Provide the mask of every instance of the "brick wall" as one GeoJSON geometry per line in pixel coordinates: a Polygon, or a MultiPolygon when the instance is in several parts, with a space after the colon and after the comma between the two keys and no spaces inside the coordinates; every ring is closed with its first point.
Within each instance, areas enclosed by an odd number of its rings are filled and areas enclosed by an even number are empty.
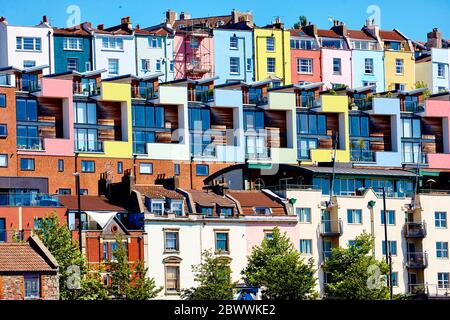
{"type": "MultiPolygon", "coordinates": [[[[23,274],[4,274],[0,276],[0,300],[24,300],[24,278],[23,274]]],[[[40,278],[41,292],[41,300],[59,300],[59,276],[56,274],[41,274],[40,278]]]]}

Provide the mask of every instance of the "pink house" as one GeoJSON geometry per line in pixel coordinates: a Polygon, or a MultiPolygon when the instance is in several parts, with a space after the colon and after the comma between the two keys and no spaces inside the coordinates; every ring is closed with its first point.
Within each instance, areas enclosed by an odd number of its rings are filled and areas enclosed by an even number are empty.
{"type": "Polygon", "coordinates": [[[178,29],[174,38],[174,63],[175,79],[181,79],[185,78],[198,79],[212,77],[214,73],[214,45],[212,29],[206,27],[194,26],[185,27],[184,29],[178,29]]]}
{"type": "Polygon", "coordinates": [[[35,151],[28,150],[18,152],[22,154],[36,155],[73,156],[74,150],[74,129],[73,125],[74,121],[73,104],[73,89],[71,80],[56,79],[43,77],[41,84],[41,90],[34,94],[38,97],[40,112],[40,117],[39,121],[54,123],[54,128],[40,133],[43,140],[43,150],[35,151]],[[62,132],[54,136],[52,132],[62,132]]]}
{"type": "Polygon", "coordinates": [[[425,110],[424,117],[429,118],[442,118],[442,137],[443,145],[442,147],[443,153],[428,153],[428,162],[429,168],[444,169],[450,169],[450,96],[447,92],[446,94],[438,94],[431,97],[426,101],[426,105],[425,110]]]}
{"type": "Polygon", "coordinates": [[[348,86],[352,86],[351,61],[351,51],[345,38],[337,33],[336,30],[327,30],[319,29],[317,32],[321,48],[322,68],[322,82],[324,82],[324,87],[329,89],[338,88],[344,85],[348,86]]]}

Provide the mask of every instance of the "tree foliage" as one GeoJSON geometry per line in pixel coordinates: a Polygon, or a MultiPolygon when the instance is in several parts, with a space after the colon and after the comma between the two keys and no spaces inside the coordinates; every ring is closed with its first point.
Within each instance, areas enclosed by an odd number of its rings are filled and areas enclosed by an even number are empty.
{"type": "Polygon", "coordinates": [[[59,265],[59,280],[60,298],[63,300],[82,300],[101,299],[105,298],[106,293],[101,280],[98,276],[91,275],[87,276],[87,271],[86,262],[83,255],[80,251],[77,243],[74,243],[70,232],[66,225],[61,225],[58,217],[54,212],[42,219],[39,223],[39,228],[36,232],[39,238],[55,258],[59,265]],[[80,272],[79,276],[73,272],[73,267],[79,268],[80,272]],[[70,286],[77,280],[80,288],[74,288],[70,286]]]}
{"type": "Polygon", "coordinates": [[[285,234],[281,234],[278,228],[274,228],[272,239],[265,238],[260,246],[255,246],[251,254],[248,259],[248,263],[246,267],[242,272],[247,285],[261,287],[262,299],[296,300],[317,298],[317,294],[314,289],[316,281],[315,275],[314,262],[312,258],[305,264],[298,251],[294,247],[290,240],[285,234]]]}
{"type": "Polygon", "coordinates": [[[183,291],[182,298],[185,298],[189,300],[229,300],[233,299],[233,292],[236,285],[231,279],[231,272],[228,261],[218,256],[214,256],[210,250],[205,250],[202,254],[202,264],[192,266],[192,270],[195,275],[194,279],[200,285],[183,291]]]}
{"type": "Polygon", "coordinates": [[[134,265],[129,262],[126,247],[122,245],[122,238],[119,234],[116,238],[116,242],[119,244],[115,250],[113,250],[111,254],[115,257],[106,263],[106,267],[111,278],[112,282],[110,288],[110,293],[115,299],[130,300],[148,300],[156,297],[163,288],[157,288],[153,279],[147,277],[147,271],[142,260],[137,261],[134,265]]]}
{"type": "Polygon", "coordinates": [[[332,249],[332,255],[326,262],[324,266],[324,271],[328,273],[328,280],[325,289],[325,293],[328,298],[340,299],[363,300],[378,300],[389,299],[389,289],[386,283],[386,279],[388,272],[388,265],[383,261],[376,260],[371,253],[374,248],[374,237],[364,232],[357,237],[354,244],[347,248],[338,247],[332,249]]]}
{"type": "Polygon", "coordinates": [[[295,23],[293,27],[295,28],[293,29],[300,29],[302,27],[307,25],[308,24],[308,20],[307,20],[306,16],[302,15],[299,17],[299,21],[295,23]]]}

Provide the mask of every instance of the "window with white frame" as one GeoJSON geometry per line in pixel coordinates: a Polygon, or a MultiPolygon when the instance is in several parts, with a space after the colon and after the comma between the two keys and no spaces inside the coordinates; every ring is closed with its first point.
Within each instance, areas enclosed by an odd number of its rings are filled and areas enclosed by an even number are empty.
{"type": "Polygon", "coordinates": [[[373,59],[371,58],[366,58],[365,61],[365,74],[373,74],[374,72],[374,68],[373,59]]]}
{"type": "Polygon", "coordinates": [[[67,61],[67,71],[78,71],[78,59],[74,58],[68,58],[67,61]]]}
{"type": "Polygon", "coordinates": [[[300,239],[300,253],[303,254],[308,254],[308,255],[312,254],[312,240],[308,239],[300,239]]]}
{"type": "MultiPolygon", "coordinates": [[[[387,225],[395,225],[395,211],[393,210],[386,210],[387,225]]],[[[381,224],[383,225],[385,224],[384,211],[385,210],[381,210],[381,224]]]]}
{"type": "Polygon", "coordinates": [[[103,37],[102,40],[102,45],[103,49],[118,50],[123,50],[123,40],[122,38],[114,37],[103,37]]]}
{"type": "Polygon", "coordinates": [[[445,64],[441,63],[438,63],[438,77],[441,78],[445,78],[445,64]]]}
{"type": "MultiPolygon", "coordinates": [[[[388,241],[388,248],[392,256],[396,256],[397,254],[397,241],[388,241]]],[[[383,239],[382,244],[382,254],[385,255],[386,255],[386,243],[383,239]]]]}
{"type": "Polygon", "coordinates": [[[117,59],[108,59],[108,73],[111,75],[118,75],[119,73],[119,60],[117,59]]]}
{"type": "Polygon", "coordinates": [[[141,70],[147,72],[151,71],[151,60],[149,59],[141,59],[141,70]]]}
{"type": "Polygon", "coordinates": [[[246,71],[248,72],[252,72],[252,60],[251,58],[247,58],[246,61],[246,71]]]}
{"type": "Polygon", "coordinates": [[[159,215],[163,215],[164,211],[164,201],[160,200],[152,200],[151,203],[151,208],[150,206],[151,213],[159,215]]]}
{"type": "Polygon", "coordinates": [[[0,154],[0,167],[8,167],[8,155],[6,154],[0,154]]]}
{"type": "Polygon", "coordinates": [[[347,223],[350,224],[362,224],[362,210],[360,209],[348,209],[347,212],[347,223]]]}
{"type": "Polygon", "coordinates": [[[311,50],[312,50],[314,44],[313,40],[301,39],[291,39],[290,44],[292,49],[311,50]]]}
{"type": "Polygon", "coordinates": [[[311,208],[296,208],[296,213],[299,219],[300,223],[311,223],[311,208]]]}
{"type": "Polygon", "coordinates": [[[352,45],[353,49],[360,50],[376,50],[376,42],[367,41],[357,40],[352,40],[352,45]]]}
{"type": "Polygon", "coordinates": [[[438,288],[441,289],[448,289],[449,287],[449,273],[447,272],[439,272],[437,278],[438,276],[438,288]]]}
{"type": "Polygon", "coordinates": [[[447,217],[446,212],[435,212],[435,227],[438,228],[447,228],[447,217]]]}
{"type": "Polygon", "coordinates": [[[333,58],[333,74],[337,74],[335,75],[341,74],[341,58],[333,58]]]}
{"type": "Polygon", "coordinates": [[[161,60],[157,59],[159,60],[156,60],[156,66],[155,70],[158,72],[162,71],[161,70],[161,66],[162,64],[161,60]]]}
{"type": "Polygon", "coordinates": [[[165,266],[165,272],[166,292],[169,293],[178,293],[180,290],[180,268],[179,266],[171,265],[167,265],[169,266],[165,266]]]}
{"type": "Polygon", "coordinates": [[[167,230],[164,232],[165,238],[165,251],[168,252],[175,252],[179,251],[179,234],[178,230],[167,230]]]}
{"type": "Polygon", "coordinates": [[[269,73],[273,73],[275,72],[276,64],[275,58],[271,57],[268,57],[267,60],[267,72],[269,73]]]}
{"type": "Polygon", "coordinates": [[[239,74],[240,72],[240,61],[239,57],[230,57],[230,74],[239,74]]]}
{"type": "Polygon", "coordinates": [[[171,202],[171,209],[172,213],[174,213],[178,216],[182,216],[183,214],[183,201],[179,201],[173,200],[171,202]]]}
{"type": "Polygon", "coordinates": [[[152,48],[162,48],[162,38],[160,37],[152,37],[148,39],[149,47],[152,48]]]}
{"type": "Polygon", "coordinates": [[[439,258],[448,259],[448,242],[436,242],[436,257],[439,258]]]}
{"type": "Polygon", "coordinates": [[[230,37],[230,49],[238,49],[238,38],[234,36],[230,37]]]}
{"type": "Polygon", "coordinates": [[[63,39],[63,46],[64,50],[77,51],[82,51],[83,49],[83,39],[81,38],[68,38],[68,37],[63,39]]]}
{"type": "Polygon", "coordinates": [[[271,52],[275,51],[275,38],[273,37],[267,37],[266,40],[266,50],[271,52]]]}
{"type": "Polygon", "coordinates": [[[302,58],[298,58],[297,61],[297,72],[300,73],[305,73],[312,74],[313,70],[313,61],[312,59],[302,58]]]}
{"type": "Polygon", "coordinates": [[[402,59],[397,59],[395,60],[396,74],[399,75],[400,75],[404,73],[404,60],[402,59]]]}
{"type": "Polygon", "coordinates": [[[30,51],[41,51],[41,38],[35,37],[16,37],[16,48],[17,50],[30,51]]]}

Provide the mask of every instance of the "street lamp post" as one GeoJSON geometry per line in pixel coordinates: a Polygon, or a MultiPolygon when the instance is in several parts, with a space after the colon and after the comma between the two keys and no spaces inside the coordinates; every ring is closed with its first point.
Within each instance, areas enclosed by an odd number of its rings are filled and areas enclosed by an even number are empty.
{"type": "Polygon", "coordinates": [[[79,241],[80,252],[82,252],[82,230],[81,211],[81,201],[80,182],[80,174],[79,172],[75,172],[73,175],[75,176],[76,185],[77,201],[77,206],[78,210],[77,211],[78,221],[79,241]]]}
{"type": "MultiPolygon", "coordinates": [[[[384,235],[385,247],[384,245],[386,257],[386,262],[389,266],[388,283],[390,294],[390,298],[392,301],[393,297],[392,275],[392,258],[388,242],[387,221],[386,200],[386,191],[385,187],[380,187],[382,188],[372,188],[375,190],[382,190],[383,202],[383,208],[384,230],[384,235]]],[[[370,201],[369,203],[372,207],[376,204],[375,203],[374,201],[370,201]]],[[[362,187],[360,191],[364,191],[364,187],[363,189],[362,187]]]]}

